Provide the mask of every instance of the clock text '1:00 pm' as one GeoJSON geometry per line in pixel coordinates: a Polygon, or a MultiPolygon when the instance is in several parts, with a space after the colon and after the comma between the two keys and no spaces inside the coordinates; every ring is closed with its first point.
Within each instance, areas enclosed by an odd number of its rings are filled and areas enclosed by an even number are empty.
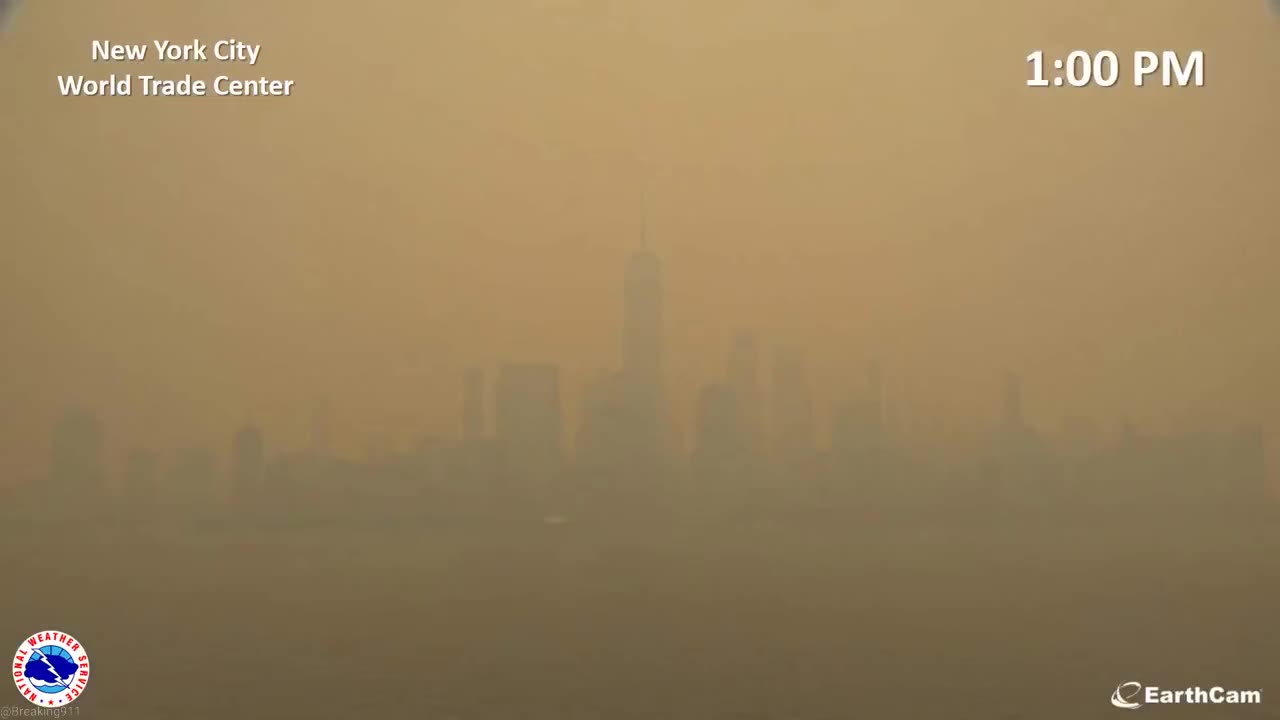
{"type": "MultiPolygon", "coordinates": [[[[1093,52],[1074,50],[1062,58],[1047,59],[1043,50],[1036,50],[1025,58],[1030,67],[1031,75],[1027,82],[1029,87],[1113,87],[1119,83],[1123,74],[1118,54],[1109,50],[1093,52]]],[[[1153,85],[1158,81],[1162,87],[1204,87],[1204,52],[1198,50],[1183,54],[1171,50],[1157,51],[1140,50],[1132,52],[1132,62],[1129,74],[1135,87],[1143,87],[1150,81],[1153,85]]]]}

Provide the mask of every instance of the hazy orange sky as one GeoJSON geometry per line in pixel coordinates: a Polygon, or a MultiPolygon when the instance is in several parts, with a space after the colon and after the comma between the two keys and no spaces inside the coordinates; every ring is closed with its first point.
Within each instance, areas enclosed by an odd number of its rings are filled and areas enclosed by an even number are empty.
{"type": "Polygon", "coordinates": [[[1280,22],[1254,0],[900,1],[549,0],[310,3],[26,2],[0,44],[0,212],[5,263],[0,264],[0,471],[17,481],[43,471],[50,424],[68,404],[98,409],[113,447],[227,446],[236,424],[255,418],[277,449],[302,444],[311,407],[327,396],[342,447],[355,452],[381,434],[396,444],[458,428],[462,370],[517,359],[561,362],[570,413],[588,374],[617,364],[621,266],[637,242],[646,203],[650,242],[667,264],[670,391],[678,424],[686,426],[695,387],[719,375],[734,328],[807,349],[823,415],[871,357],[881,358],[901,412],[981,419],[995,415],[999,373],[1010,367],[1025,376],[1029,418],[1048,429],[1068,413],[1161,426],[1261,420],[1280,428],[1280,181],[1280,22]],[[152,66],[161,77],[268,76],[297,81],[293,98],[268,100],[57,97],[56,75],[139,72],[140,67],[90,63],[90,42],[196,38],[262,44],[257,67],[212,64],[152,66]],[[1205,88],[1027,89],[1029,51],[1060,55],[1073,48],[1115,50],[1126,62],[1135,49],[1205,50],[1205,88]]]}

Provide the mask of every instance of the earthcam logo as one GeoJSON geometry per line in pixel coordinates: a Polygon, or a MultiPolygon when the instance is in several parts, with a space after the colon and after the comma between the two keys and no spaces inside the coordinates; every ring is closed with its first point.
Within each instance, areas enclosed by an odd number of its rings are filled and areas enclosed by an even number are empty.
{"type": "Polygon", "coordinates": [[[47,631],[32,635],[19,645],[13,661],[13,673],[15,684],[22,696],[35,705],[47,708],[64,707],[74,702],[85,691],[90,673],[89,659],[86,651],[77,640],[63,632],[47,631]]]}
{"type": "Polygon", "coordinates": [[[1137,709],[1142,707],[1142,703],[1137,701],[1142,693],[1142,685],[1137,682],[1127,682],[1118,686],[1112,696],[1111,701],[1115,707],[1125,709],[1137,709]]]}
{"type": "Polygon", "coordinates": [[[1111,695],[1111,704],[1120,709],[1134,710],[1150,705],[1197,705],[1240,704],[1260,704],[1262,700],[1262,690],[1231,690],[1216,686],[1210,688],[1194,687],[1177,690],[1168,690],[1152,686],[1143,686],[1140,682],[1132,681],[1120,684],[1111,695]]]}

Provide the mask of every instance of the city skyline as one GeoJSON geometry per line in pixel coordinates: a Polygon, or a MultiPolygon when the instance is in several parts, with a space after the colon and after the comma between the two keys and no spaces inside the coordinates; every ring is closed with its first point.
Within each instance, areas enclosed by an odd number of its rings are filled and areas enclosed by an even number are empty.
{"type": "Polygon", "coordinates": [[[500,17],[464,4],[406,6],[386,15],[299,20],[288,8],[231,2],[195,15],[149,0],[126,9],[69,11],[55,3],[25,3],[0,49],[0,93],[15,100],[3,108],[10,208],[0,319],[7,330],[0,424],[0,483],[37,478],[46,464],[47,432],[68,405],[83,404],[103,412],[117,458],[129,444],[218,445],[248,414],[270,430],[273,447],[303,447],[311,407],[328,398],[334,451],[357,455],[380,432],[455,433],[464,370],[524,358],[560,363],[569,414],[592,376],[617,364],[617,270],[638,241],[641,197],[648,197],[650,244],[667,265],[667,387],[673,416],[691,423],[700,386],[720,373],[735,330],[753,329],[766,362],[776,343],[805,349],[819,423],[874,358],[883,364],[887,391],[930,399],[929,413],[965,420],[998,417],[1000,374],[1013,367],[1026,381],[1028,418],[1044,428],[1076,414],[1152,428],[1280,421],[1276,214],[1271,178],[1280,159],[1268,118],[1277,115],[1275,28],[1253,3],[1207,5],[1189,0],[1019,4],[988,15],[954,3],[835,3],[789,8],[754,0],[730,16],[703,4],[611,2],[556,13],[531,0],[500,17]],[[89,59],[90,40],[140,31],[209,38],[243,27],[263,49],[260,73],[296,79],[307,91],[276,104],[78,102],[55,96],[52,75],[100,72],[89,59]],[[1036,93],[1025,85],[1026,53],[1037,47],[1137,47],[1203,48],[1210,63],[1205,88],[1036,93]],[[331,51],[361,45],[385,49],[381,61],[331,51]]]}
{"type": "MultiPolygon", "coordinates": [[[[361,461],[374,466],[402,457],[428,461],[429,454],[448,449],[463,459],[443,482],[459,486],[483,480],[541,488],[563,485],[569,471],[591,484],[610,483],[621,471],[632,484],[662,486],[672,474],[693,473],[688,482],[727,482],[749,492],[762,476],[779,472],[809,474],[853,487],[866,482],[911,483],[909,465],[923,461],[955,471],[987,462],[1027,464],[1031,487],[1060,471],[1049,468],[1129,445],[1146,432],[1122,419],[1109,428],[1088,417],[1065,418],[1059,428],[1037,429],[1027,418],[1020,375],[1005,370],[998,387],[998,412],[994,420],[956,429],[935,416],[903,415],[896,396],[885,392],[883,367],[874,360],[866,366],[862,384],[831,404],[829,416],[818,419],[804,351],[793,346],[775,346],[769,362],[761,363],[756,334],[739,328],[726,350],[722,374],[708,378],[695,397],[695,414],[679,432],[664,408],[663,266],[644,237],[621,269],[618,366],[601,371],[584,393],[576,422],[567,419],[561,366],[549,361],[503,361],[492,372],[472,367],[461,376],[456,432],[440,436],[421,435],[411,446],[396,446],[380,436],[367,444],[361,461]],[[893,455],[895,468],[879,466],[893,455]],[[876,467],[864,465],[874,455],[876,467]]],[[[266,442],[270,432],[251,419],[235,430],[226,456],[214,443],[171,448],[131,445],[118,469],[103,454],[105,427],[90,408],[69,409],[53,429],[48,478],[64,488],[103,487],[129,500],[146,487],[167,492],[211,491],[226,497],[254,497],[268,485],[269,466],[297,456],[298,448],[279,448],[266,442]]],[[[1261,483],[1268,469],[1261,427],[1242,423],[1230,428],[1199,427],[1157,442],[1197,445],[1226,442],[1220,461],[1248,476],[1250,463],[1258,463],[1257,497],[1266,496],[1261,483]],[[1234,444],[1246,455],[1232,457],[1234,444]]],[[[331,446],[332,407],[326,403],[312,410],[306,455],[339,460],[331,446]]],[[[791,479],[803,487],[815,478],[791,479]]],[[[1230,486],[1245,478],[1225,479],[1230,486]]]]}

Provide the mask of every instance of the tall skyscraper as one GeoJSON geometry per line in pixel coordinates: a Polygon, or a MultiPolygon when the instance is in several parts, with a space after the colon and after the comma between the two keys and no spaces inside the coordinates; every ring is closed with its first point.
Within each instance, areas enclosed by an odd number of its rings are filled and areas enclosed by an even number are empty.
{"type": "MultiPolygon", "coordinates": [[[[860,391],[853,393],[849,401],[837,409],[832,419],[831,436],[832,448],[845,455],[864,456],[869,453],[883,448],[885,441],[885,424],[881,372],[878,364],[872,363],[868,369],[865,387],[860,391]]],[[[865,462],[865,456],[860,460],[865,462]]]]}
{"type": "Polygon", "coordinates": [[[266,464],[264,439],[261,431],[255,425],[247,424],[238,431],[233,439],[231,473],[233,499],[246,502],[256,496],[261,490],[266,464]]]}
{"type": "Polygon", "coordinates": [[[506,476],[543,478],[559,469],[562,461],[562,419],[559,368],[548,364],[506,364],[500,368],[495,389],[495,438],[506,476]]]}
{"type": "Polygon", "coordinates": [[[869,403],[868,412],[874,424],[874,428],[877,433],[882,432],[884,407],[884,396],[882,372],[878,362],[874,361],[869,364],[867,372],[867,402],[869,403]]]}
{"type": "Polygon", "coordinates": [[[704,387],[699,396],[694,458],[695,467],[703,471],[723,471],[740,467],[746,460],[745,456],[748,449],[748,440],[736,391],[727,384],[716,383],[704,387]]]}
{"type": "Polygon", "coordinates": [[[331,422],[328,401],[323,399],[313,411],[311,419],[310,436],[310,452],[317,457],[328,457],[331,452],[331,422]]]}
{"type": "Polygon", "coordinates": [[[655,459],[661,455],[666,423],[663,398],[663,300],[662,267],[658,258],[643,246],[629,258],[625,269],[622,334],[622,376],[628,419],[626,432],[641,462],[646,458],[655,459]]]}
{"type": "Polygon", "coordinates": [[[204,448],[189,448],[179,451],[168,474],[166,493],[184,502],[200,506],[204,506],[217,496],[217,457],[213,452],[204,448]]]}
{"type": "Polygon", "coordinates": [[[1003,406],[1003,414],[1002,418],[1004,426],[1009,429],[1018,429],[1023,427],[1024,421],[1021,386],[1019,377],[1012,373],[1007,373],[1004,379],[1003,406]]]}
{"type": "Polygon", "coordinates": [[[815,439],[812,397],[803,355],[797,350],[789,348],[780,348],[775,356],[772,378],[772,396],[775,450],[784,458],[797,458],[806,456],[814,449],[815,439]]]}
{"type": "Polygon", "coordinates": [[[158,488],[156,475],[157,467],[155,455],[151,451],[139,448],[135,448],[129,452],[126,458],[121,480],[121,489],[125,498],[134,503],[146,503],[156,500],[155,496],[158,488]]]}
{"type": "Polygon", "coordinates": [[[626,460],[623,453],[626,423],[626,408],[620,372],[612,371],[601,371],[587,383],[584,389],[580,425],[575,442],[575,454],[579,466],[591,471],[618,471],[626,460]]]}
{"type": "Polygon", "coordinates": [[[728,384],[734,393],[742,426],[742,430],[749,442],[753,443],[759,439],[759,370],[758,347],[753,335],[746,331],[739,331],[735,336],[728,360],[727,373],[728,384]]]}
{"type": "Polygon", "coordinates": [[[463,417],[463,439],[466,444],[473,445],[481,440],[484,434],[484,387],[484,373],[479,369],[470,369],[465,373],[464,388],[463,417]]]}
{"type": "Polygon", "coordinates": [[[1020,378],[1012,373],[1006,373],[1003,383],[1002,412],[1000,424],[995,433],[998,454],[1007,466],[1019,468],[1010,472],[1032,473],[1030,466],[1043,459],[1040,455],[1041,443],[1033,428],[1026,422],[1020,378]]]}

